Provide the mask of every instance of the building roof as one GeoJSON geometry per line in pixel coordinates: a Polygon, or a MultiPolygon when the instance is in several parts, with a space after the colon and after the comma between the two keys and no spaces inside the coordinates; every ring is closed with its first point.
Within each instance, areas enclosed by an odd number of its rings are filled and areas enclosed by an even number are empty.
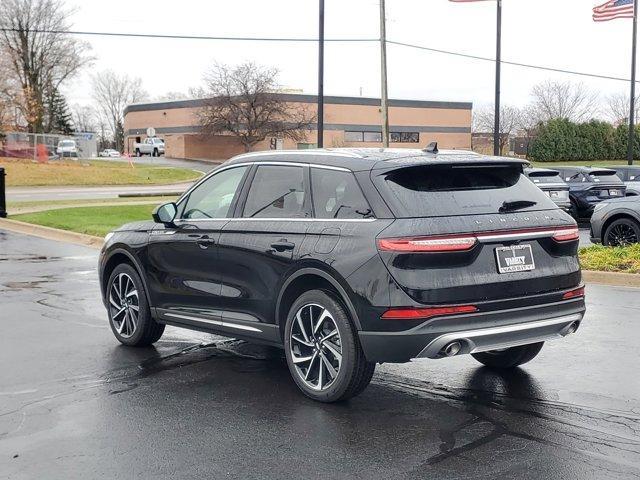
{"type": "MultiPolygon", "coordinates": [[[[124,111],[125,115],[130,112],[161,110],[184,108],[195,108],[202,107],[208,99],[191,99],[189,100],[183,100],[141,103],[133,104],[126,107],[124,111]]],[[[472,102],[431,101],[423,100],[395,99],[390,99],[388,103],[390,107],[424,108],[441,109],[451,109],[472,110],[472,102]]],[[[368,97],[332,96],[324,96],[324,104],[363,105],[380,106],[380,99],[368,97]]],[[[285,93],[274,93],[272,95],[286,102],[313,103],[317,103],[317,95],[312,95],[285,93]]]]}
{"type": "Polygon", "coordinates": [[[261,161],[267,162],[272,161],[294,163],[311,163],[337,167],[343,167],[355,171],[390,168],[426,164],[484,164],[497,162],[524,165],[528,165],[528,161],[519,158],[486,156],[474,152],[462,150],[441,150],[436,153],[417,149],[349,148],[338,148],[336,149],[281,150],[272,150],[242,154],[232,158],[222,165],[228,165],[238,163],[261,161]]]}

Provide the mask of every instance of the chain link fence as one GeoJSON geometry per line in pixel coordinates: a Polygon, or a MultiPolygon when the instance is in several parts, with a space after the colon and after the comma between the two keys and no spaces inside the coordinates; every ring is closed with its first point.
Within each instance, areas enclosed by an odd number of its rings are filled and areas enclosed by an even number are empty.
{"type": "Polygon", "coordinates": [[[88,132],[77,133],[71,136],[56,134],[38,134],[19,132],[0,132],[0,157],[21,158],[30,158],[35,161],[44,162],[61,158],[92,158],[97,156],[97,134],[88,132]]]}

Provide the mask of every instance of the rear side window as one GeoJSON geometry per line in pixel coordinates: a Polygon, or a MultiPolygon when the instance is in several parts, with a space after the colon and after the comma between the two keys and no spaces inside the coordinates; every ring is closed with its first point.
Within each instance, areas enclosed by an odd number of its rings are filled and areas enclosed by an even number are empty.
{"type": "Polygon", "coordinates": [[[244,209],[243,217],[268,218],[293,218],[306,216],[304,177],[304,168],[295,166],[272,166],[266,165],[258,167],[250,187],[244,209]]]}
{"type": "Polygon", "coordinates": [[[520,212],[558,208],[545,194],[525,177],[518,166],[504,165],[438,165],[410,167],[392,171],[377,177],[374,181],[390,204],[396,216],[401,218],[482,214],[497,213],[504,203],[528,199],[536,204],[516,210],[520,212]]]}
{"type": "Polygon", "coordinates": [[[333,218],[342,219],[360,219],[370,217],[371,211],[364,197],[360,188],[351,172],[313,168],[311,170],[313,204],[316,218],[329,219],[333,218]]]}

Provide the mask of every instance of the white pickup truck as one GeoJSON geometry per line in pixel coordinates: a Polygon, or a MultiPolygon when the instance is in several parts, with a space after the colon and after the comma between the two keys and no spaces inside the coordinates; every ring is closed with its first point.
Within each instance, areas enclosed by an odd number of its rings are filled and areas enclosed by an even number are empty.
{"type": "Polygon", "coordinates": [[[150,138],[146,138],[142,143],[135,143],[134,146],[135,156],[139,157],[143,155],[150,155],[156,157],[165,154],[165,144],[163,140],[155,137],[150,138]]]}

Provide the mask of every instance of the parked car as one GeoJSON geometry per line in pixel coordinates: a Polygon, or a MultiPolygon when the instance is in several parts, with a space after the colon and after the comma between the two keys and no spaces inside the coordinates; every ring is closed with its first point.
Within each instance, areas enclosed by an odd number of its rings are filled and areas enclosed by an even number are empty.
{"type": "Polygon", "coordinates": [[[560,175],[560,171],[544,168],[526,168],[525,173],[530,180],[544,192],[561,208],[566,211],[570,210],[571,205],[569,197],[569,187],[560,175]]]}
{"type": "Polygon", "coordinates": [[[153,212],[153,221],[127,224],[106,236],[99,260],[100,284],[112,331],[121,344],[144,347],[160,339],[166,324],[255,341],[284,348],[291,375],[303,394],[326,403],[348,398],[360,393],[369,383],[377,363],[470,354],[481,363],[496,368],[511,368],[534,359],[546,341],[575,332],[585,314],[584,291],[577,255],[578,231],[575,221],[523,175],[523,160],[458,153],[441,153],[434,146],[427,150],[354,149],[256,152],[240,155],[224,163],[184,193],[176,203],[164,203],[153,212]]]}
{"type": "Polygon", "coordinates": [[[625,196],[626,186],[617,175],[615,170],[597,167],[557,167],[563,178],[568,183],[570,190],[569,194],[571,203],[570,213],[576,220],[586,218],[590,218],[596,205],[602,201],[625,196]]]}
{"type": "Polygon", "coordinates": [[[120,152],[114,149],[105,149],[98,153],[100,157],[111,157],[116,158],[121,156],[120,152]]]}
{"type": "Polygon", "coordinates": [[[143,155],[150,155],[156,157],[165,154],[165,147],[164,140],[154,137],[146,138],[146,139],[141,143],[135,143],[134,146],[135,155],[139,157],[143,155]]]}
{"type": "Polygon", "coordinates": [[[626,196],[636,196],[640,195],[640,166],[625,166],[614,166],[610,168],[615,170],[618,176],[625,184],[627,188],[626,191],[626,196]]]}
{"type": "Polygon", "coordinates": [[[78,157],[78,149],[75,140],[69,139],[59,141],[57,146],[56,153],[61,157],[78,157]]]}
{"type": "Polygon", "coordinates": [[[597,205],[591,218],[591,241],[595,243],[601,243],[606,246],[623,246],[640,242],[640,196],[628,196],[628,197],[602,202],[597,205]]]}

